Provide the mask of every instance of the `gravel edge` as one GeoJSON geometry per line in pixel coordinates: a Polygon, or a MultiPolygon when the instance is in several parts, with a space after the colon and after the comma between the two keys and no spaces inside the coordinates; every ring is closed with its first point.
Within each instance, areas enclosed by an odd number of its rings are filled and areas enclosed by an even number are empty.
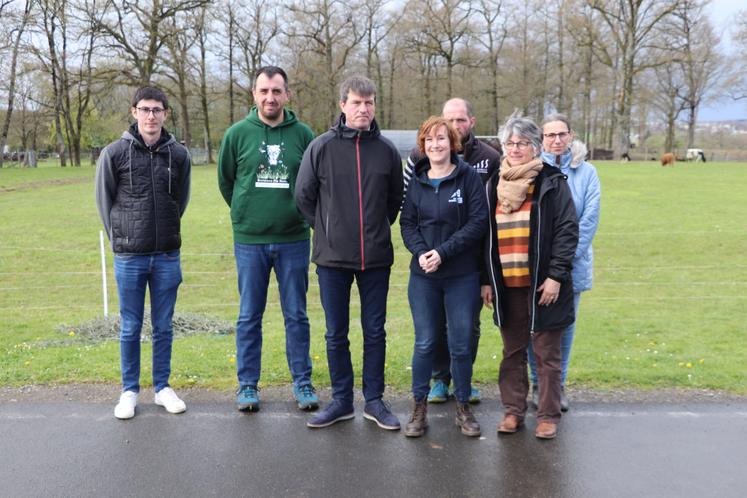
{"type": "MultiPolygon", "coordinates": [[[[674,388],[640,389],[627,388],[615,389],[602,389],[574,388],[568,387],[567,393],[571,402],[610,403],[657,403],[662,404],[747,402],[747,396],[715,390],[674,388]]],[[[111,403],[117,399],[120,386],[111,384],[65,384],[63,385],[29,385],[18,387],[0,387],[0,403],[59,402],[69,401],[74,402],[111,403]]],[[[177,392],[186,400],[193,402],[233,402],[234,390],[194,388],[178,388],[177,392]]],[[[290,385],[261,387],[261,398],[267,400],[292,400],[292,390],[290,385]]],[[[477,386],[485,399],[498,399],[500,394],[496,384],[482,384],[477,386]]],[[[386,398],[409,399],[409,392],[387,388],[386,398]]],[[[319,396],[323,401],[331,398],[330,388],[319,389],[319,396]]],[[[144,388],[140,396],[151,397],[153,393],[152,388],[144,388]]]]}

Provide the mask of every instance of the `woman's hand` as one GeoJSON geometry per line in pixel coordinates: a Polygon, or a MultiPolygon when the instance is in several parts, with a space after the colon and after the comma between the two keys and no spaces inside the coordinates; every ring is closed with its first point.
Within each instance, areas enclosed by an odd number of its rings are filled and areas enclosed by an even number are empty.
{"type": "Polygon", "coordinates": [[[492,309],[493,296],[492,289],[491,285],[481,285],[480,292],[483,303],[488,309],[492,309]]]}
{"type": "Polygon", "coordinates": [[[439,267],[442,261],[440,256],[436,250],[433,249],[419,256],[419,262],[420,266],[426,274],[435,272],[439,267]]]}
{"type": "Polygon", "coordinates": [[[540,298],[538,302],[539,305],[549,305],[553,304],[557,301],[559,294],[561,283],[550,278],[546,278],[546,280],[538,287],[537,292],[541,293],[540,298]]]}

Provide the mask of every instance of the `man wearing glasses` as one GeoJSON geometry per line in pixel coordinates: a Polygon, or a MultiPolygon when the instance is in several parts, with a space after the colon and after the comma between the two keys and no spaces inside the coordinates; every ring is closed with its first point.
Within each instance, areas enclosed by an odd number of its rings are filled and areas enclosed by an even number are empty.
{"type": "Polygon", "coordinates": [[[168,98],[159,88],[147,86],[137,90],[132,100],[131,113],[135,121],[120,139],[108,145],[102,152],[97,164],[95,187],[97,207],[114,252],[114,267],[120,303],[120,346],[122,391],[114,412],[116,419],[128,419],[134,416],[139,391],[141,335],[146,287],[150,295],[152,334],[152,379],[155,392],[155,403],[171,413],[183,413],[186,409],[185,404],[169,386],[173,334],[172,321],[178,288],[182,280],[180,261],[180,220],[188,204],[190,191],[191,160],[187,149],[162,127],[169,113],[168,98]]]}
{"type": "Polygon", "coordinates": [[[246,118],[230,127],[224,136],[218,159],[218,181],[220,190],[231,211],[240,303],[236,332],[238,389],[236,399],[239,411],[258,411],[260,404],[258,385],[261,369],[262,325],[271,270],[275,270],[286,334],[286,358],[294,386],[294,396],[300,410],[312,410],[318,408],[318,398],[311,383],[310,328],[306,312],[310,242],[309,226],[298,211],[293,196],[298,170],[304,151],[313,138],[311,129],[298,119],[293,111],[284,108],[290,97],[287,74],[277,66],[266,66],[259,69],[255,77],[253,92],[254,105],[246,118]]]}

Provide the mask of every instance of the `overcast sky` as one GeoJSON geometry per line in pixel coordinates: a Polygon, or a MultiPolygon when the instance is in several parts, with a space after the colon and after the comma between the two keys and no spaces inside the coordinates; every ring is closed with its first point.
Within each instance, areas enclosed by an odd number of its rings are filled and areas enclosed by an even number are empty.
{"type": "MultiPolygon", "coordinates": [[[[720,35],[722,39],[722,47],[727,54],[732,52],[730,37],[732,27],[732,20],[740,10],[747,9],[747,2],[744,0],[712,0],[708,8],[716,33],[720,35]]],[[[735,102],[728,98],[701,109],[698,121],[730,120],[737,119],[747,119],[747,104],[744,100],[735,102]]]]}

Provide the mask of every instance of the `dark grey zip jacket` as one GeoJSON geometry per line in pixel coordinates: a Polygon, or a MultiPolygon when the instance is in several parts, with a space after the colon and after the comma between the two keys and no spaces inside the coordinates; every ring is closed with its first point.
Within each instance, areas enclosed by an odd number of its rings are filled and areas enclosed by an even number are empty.
{"type": "Polygon", "coordinates": [[[332,128],[312,141],[304,153],[295,185],[295,199],[300,212],[314,230],[312,261],[321,266],[359,270],[391,266],[393,262],[393,251],[390,226],[396,219],[402,199],[402,168],[401,159],[395,146],[382,135],[374,119],[369,130],[363,131],[347,127],[342,114],[332,128]]]}
{"type": "Polygon", "coordinates": [[[158,143],[150,147],[146,146],[137,132],[137,124],[135,123],[119,139],[105,147],[98,160],[95,181],[95,191],[97,207],[114,252],[118,254],[149,254],[174,251],[181,248],[180,219],[188,204],[190,191],[191,162],[187,149],[181,145],[164,129],[158,143]]]}
{"type": "MultiPolygon", "coordinates": [[[[567,184],[565,175],[559,170],[545,163],[535,180],[535,188],[530,215],[529,257],[532,303],[530,311],[530,331],[563,329],[574,322],[573,289],[571,273],[572,262],[578,241],[578,221],[570,189],[567,184]],[[561,283],[558,299],[555,303],[543,307],[537,304],[540,296],[537,289],[548,277],[561,283]]],[[[497,243],[497,233],[495,215],[497,203],[497,183],[500,177],[497,170],[484,186],[488,205],[490,222],[489,232],[485,239],[481,283],[492,286],[494,299],[494,321],[499,328],[503,322],[503,311],[502,307],[504,287],[497,243]]]]}

